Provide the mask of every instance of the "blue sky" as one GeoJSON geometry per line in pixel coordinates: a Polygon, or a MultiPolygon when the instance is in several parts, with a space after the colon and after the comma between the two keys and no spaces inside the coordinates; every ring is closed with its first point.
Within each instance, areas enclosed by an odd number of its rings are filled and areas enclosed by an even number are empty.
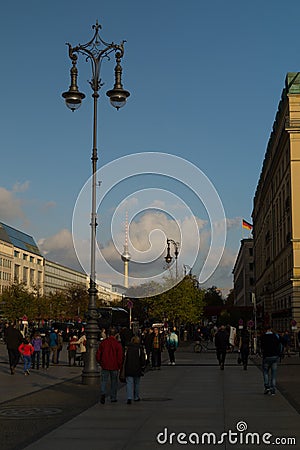
{"type": "MultiPolygon", "coordinates": [[[[300,56],[297,48],[300,12],[300,3],[294,0],[286,4],[278,0],[251,1],[191,0],[186,1],[170,0],[148,2],[119,0],[112,2],[70,0],[45,2],[31,0],[24,2],[18,1],[3,4],[0,18],[2,94],[0,202],[0,220],[33,236],[50,259],[67,264],[73,263],[71,231],[75,203],[91,172],[92,124],[92,107],[91,90],[87,81],[90,77],[90,66],[81,58],[78,64],[80,89],[87,95],[80,109],[72,114],[65,106],[60,94],[68,89],[70,64],[65,43],[86,43],[92,36],[92,26],[97,18],[102,27],[102,37],[106,42],[126,40],[123,62],[123,85],[131,93],[126,106],[118,112],[111,107],[105,92],[113,86],[114,61],[104,61],[102,69],[103,86],[99,103],[98,151],[100,168],[124,156],[147,152],[165,153],[183,158],[199,168],[214,186],[222,202],[227,223],[227,238],[224,256],[212,282],[225,290],[231,285],[231,272],[242,235],[241,218],[251,221],[252,203],[266,148],[287,72],[297,71],[300,66],[300,56]]],[[[148,187],[162,187],[157,178],[145,176],[112,190],[100,209],[98,235],[100,247],[109,247],[111,218],[110,213],[123,201],[122,197],[148,187]]],[[[207,213],[192,194],[185,196],[183,187],[164,180],[162,186],[184,199],[200,222],[208,220],[207,213]]],[[[135,232],[143,220],[146,233],[153,216],[151,210],[136,214],[135,232]]],[[[100,266],[96,273],[108,281],[117,281],[100,266]]],[[[124,236],[124,222],[119,217],[120,235],[124,236]]],[[[153,204],[160,201],[159,195],[151,192],[153,204]]],[[[165,234],[171,233],[167,216],[165,234]]],[[[87,238],[89,234],[89,217],[86,217],[87,238]]],[[[156,256],[162,258],[164,248],[160,248],[156,256]]],[[[88,245],[83,239],[82,246],[88,254],[88,245]]]]}

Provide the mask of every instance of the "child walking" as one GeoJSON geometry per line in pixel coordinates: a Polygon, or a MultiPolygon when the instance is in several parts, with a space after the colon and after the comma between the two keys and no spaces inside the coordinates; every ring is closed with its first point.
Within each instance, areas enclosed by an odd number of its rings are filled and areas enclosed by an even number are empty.
{"type": "Polygon", "coordinates": [[[22,344],[20,345],[18,349],[21,354],[23,355],[24,365],[24,375],[29,375],[30,373],[31,361],[31,357],[34,351],[34,347],[33,346],[30,342],[28,338],[24,338],[24,340],[22,344]]]}

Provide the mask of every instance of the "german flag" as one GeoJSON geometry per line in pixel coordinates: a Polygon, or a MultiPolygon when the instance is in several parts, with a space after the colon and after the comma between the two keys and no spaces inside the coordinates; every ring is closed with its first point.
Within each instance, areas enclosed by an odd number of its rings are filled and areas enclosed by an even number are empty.
{"type": "Polygon", "coordinates": [[[243,219],[242,222],[242,227],[246,229],[251,230],[253,229],[253,225],[248,222],[247,221],[243,219]]]}

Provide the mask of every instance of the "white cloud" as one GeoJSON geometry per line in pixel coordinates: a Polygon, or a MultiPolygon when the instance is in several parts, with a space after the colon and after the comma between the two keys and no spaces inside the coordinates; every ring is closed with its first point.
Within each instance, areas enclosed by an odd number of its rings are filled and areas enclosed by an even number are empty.
{"type": "Polygon", "coordinates": [[[166,203],[163,201],[157,199],[153,201],[150,205],[150,207],[165,210],[166,206],[166,203]]]}
{"type": "MultiPolygon", "coordinates": [[[[132,258],[129,264],[129,272],[130,276],[136,277],[135,285],[140,276],[143,281],[149,267],[151,272],[159,273],[165,271],[166,239],[173,239],[181,243],[178,264],[179,272],[183,274],[183,265],[187,264],[193,268],[193,273],[198,276],[197,271],[206,258],[210,243],[211,237],[209,221],[193,217],[186,217],[182,220],[174,220],[162,212],[155,211],[149,211],[139,216],[139,220],[132,221],[129,225],[129,248],[132,258]],[[200,237],[199,262],[194,264],[191,256],[199,242],[199,237],[195,239],[195,223],[200,237]],[[180,241],[184,235],[184,243],[180,241]]],[[[99,279],[108,281],[123,282],[123,270],[124,266],[119,254],[123,252],[125,237],[125,232],[122,228],[118,234],[104,244],[101,243],[101,235],[97,235],[102,255],[107,264],[106,265],[97,253],[97,275],[99,279]]],[[[48,259],[79,270],[79,265],[74,248],[72,236],[69,230],[63,229],[54,235],[43,239],[39,241],[40,248],[48,259]]],[[[236,257],[236,251],[226,247],[220,262],[211,258],[211,265],[216,264],[217,268],[204,285],[208,286],[215,285],[228,291],[232,283],[232,271],[236,257]]],[[[80,248],[80,259],[87,273],[89,273],[90,257],[90,243],[88,239],[76,243],[76,252],[80,248]]],[[[239,223],[237,219],[228,219],[231,225],[239,223]]],[[[172,256],[175,250],[171,245],[172,256]]]]}
{"type": "Polygon", "coordinates": [[[11,221],[17,219],[21,219],[25,220],[25,215],[22,208],[22,202],[16,195],[16,193],[21,191],[16,190],[10,191],[0,186],[0,216],[2,221],[11,221]]]}
{"type": "Polygon", "coordinates": [[[237,217],[233,218],[226,218],[227,228],[232,228],[241,227],[242,225],[242,221],[241,217],[237,217]]]}
{"type": "Polygon", "coordinates": [[[17,181],[13,187],[13,192],[17,193],[21,193],[27,191],[29,188],[30,182],[28,181],[26,181],[22,183],[18,182],[17,181]]]}
{"type": "Polygon", "coordinates": [[[43,238],[38,241],[38,245],[41,251],[48,260],[58,263],[77,270],[81,270],[74,248],[73,242],[72,235],[70,231],[66,229],[63,229],[54,235],[49,237],[43,238]]]}
{"type": "Polygon", "coordinates": [[[48,210],[56,207],[56,202],[54,201],[47,201],[49,202],[45,202],[41,207],[41,210],[44,211],[48,211],[48,210]]]}

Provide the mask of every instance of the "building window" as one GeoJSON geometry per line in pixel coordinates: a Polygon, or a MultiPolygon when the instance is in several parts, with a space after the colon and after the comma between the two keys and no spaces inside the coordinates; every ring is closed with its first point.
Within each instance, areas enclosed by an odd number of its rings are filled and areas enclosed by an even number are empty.
{"type": "Polygon", "coordinates": [[[24,253],[23,256],[23,260],[27,261],[28,259],[28,255],[24,253]]]}
{"type": "Polygon", "coordinates": [[[14,275],[15,277],[15,281],[19,282],[20,278],[20,267],[19,265],[15,265],[14,275]]]}
{"type": "Polygon", "coordinates": [[[30,262],[33,263],[34,263],[34,257],[32,256],[30,256],[30,262]]]}
{"type": "Polygon", "coordinates": [[[30,269],[30,284],[31,286],[34,285],[34,277],[35,279],[34,274],[34,269],[30,269]]]}
{"type": "Polygon", "coordinates": [[[37,281],[38,287],[40,287],[42,283],[42,272],[39,271],[38,274],[38,280],[37,281]]]}
{"type": "Polygon", "coordinates": [[[14,251],[14,257],[16,258],[20,258],[20,252],[15,250],[14,251]]]}
{"type": "Polygon", "coordinates": [[[23,282],[26,284],[28,284],[28,269],[27,267],[23,267],[23,282]]]}

